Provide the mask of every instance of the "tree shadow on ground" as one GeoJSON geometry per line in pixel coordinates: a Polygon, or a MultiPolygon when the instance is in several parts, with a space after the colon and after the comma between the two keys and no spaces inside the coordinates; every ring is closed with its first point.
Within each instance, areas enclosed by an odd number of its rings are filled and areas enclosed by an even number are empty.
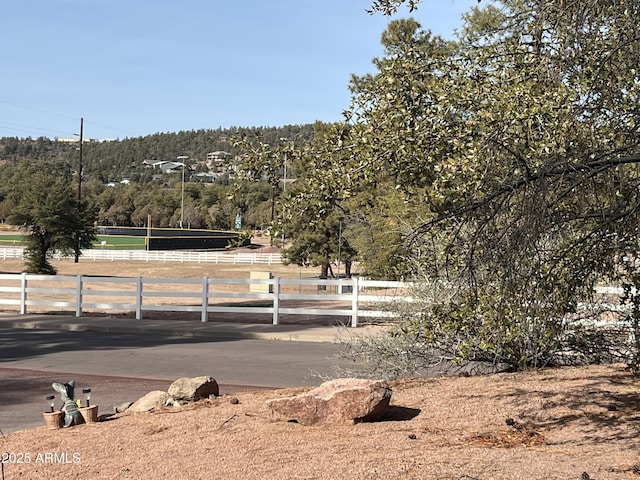
{"type": "Polygon", "coordinates": [[[640,385],[640,378],[622,370],[610,376],[595,376],[591,378],[556,378],[552,376],[540,378],[541,388],[536,390],[523,388],[518,388],[499,397],[508,397],[519,420],[536,426],[537,430],[553,431],[568,428],[574,429],[580,432],[579,438],[572,438],[572,444],[595,444],[603,442],[636,442],[640,434],[640,397],[637,392],[640,385]]]}

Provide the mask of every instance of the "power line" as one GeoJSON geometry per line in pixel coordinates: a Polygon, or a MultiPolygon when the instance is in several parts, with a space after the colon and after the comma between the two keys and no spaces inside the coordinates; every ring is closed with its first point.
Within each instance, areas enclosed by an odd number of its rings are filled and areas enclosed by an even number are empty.
{"type": "MultiPolygon", "coordinates": [[[[77,135],[77,133],[33,126],[27,125],[22,125],[17,123],[5,121],[0,121],[1,124],[23,127],[23,129],[14,128],[10,126],[2,127],[10,130],[23,132],[26,133],[38,133],[33,130],[39,131],[52,132],[68,136],[77,135]]],[[[58,113],[51,112],[44,110],[18,104],[1,99],[0,100],[0,104],[3,104],[22,109],[57,117],[72,120],[76,122],[80,120],[80,118],[58,113]]],[[[119,133],[123,135],[127,135],[127,133],[119,129],[105,125],[89,121],[84,123],[119,133]]]]}
{"type": "Polygon", "coordinates": [[[125,135],[129,136],[127,133],[119,129],[101,124],[95,122],[89,121],[85,121],[86,124],[89,124],[98,127],[116,132],[125,135]]]}
{"type": "Polygon", "coordinates": [[[17,104],[15,103],[0,99],[0,103],[19,108],[45,114],[62,118],[70,119],[78,121],[80,119],[77,117],[73,117],[68,115],[51,112],[35,108],[17,104]]]}
{"type": "MultiPolygon", "coordinates": [[[[67,136],[71,136],[75,134],[68,131],[65,131],[17,123],[4,120],[0,122],[3,126],[4,129],[30,134],[42,135],[44,133],[49,135],[45,136],[60,136],[60,134],[67,136]]],[[[0,98],[0,104],[9,105],[9,106],[50,116],[71,120],[78,121],[78,118],[66,115],[18,104],[0,98]]]]}
{"type": "Polygon", "coordinates": [[[21,132],[29,133],[50,132],[54,132],[59,134],[70,135],[74,134],[64,131],[45,128],[22,124],[0,120],[0,126],[4,129],[21,132]],[[20,127],[22,128],[15,128],[20,127]]]}

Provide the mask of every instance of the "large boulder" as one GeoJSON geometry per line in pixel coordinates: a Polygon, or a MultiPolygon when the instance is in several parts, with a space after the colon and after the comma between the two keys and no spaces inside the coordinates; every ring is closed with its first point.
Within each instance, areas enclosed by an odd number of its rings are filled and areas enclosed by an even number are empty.
{"type": "Polygon", "coordinates": [[[388,406],[391,399],[392,391],[386,381],[349,378],[344,378],[326,382],[312,390],[296,396],[268,400],[267,405],[273,410],[304,425],[323,424],[350,424],[379,419],[388,406]]]}
{"type": "Polygon", "coordinates": [[[170,401],[170,397],[168,393],[163,391],[151,391],[133,403],[126,411],[128,413],[141,413],[148,412],[158,407],[166,405],[170,401]]]}
{"type": "Polygon", "coordinates": [[[182,378],[178,379],[172,383],[168,390],[168,394],[176,401],[184,401],[188,402],[195,401],[205,398],[209,398],[210,395],[217,396],[219,395],[219,386],[214,378],[207,376],[198,376],[200,377],[186,378],[182,378]]]}

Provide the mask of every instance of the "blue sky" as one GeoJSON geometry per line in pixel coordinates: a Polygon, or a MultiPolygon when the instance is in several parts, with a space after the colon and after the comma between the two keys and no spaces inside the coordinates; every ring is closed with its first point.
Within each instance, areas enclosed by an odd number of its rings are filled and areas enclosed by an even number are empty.
{"type": "MultiPolygon", "coordinates": [[[[84,137],[99,139],[134,137],[163,132],[237,126],[277,126],[341,120],[341,112],[349,106],[349,75],[373,72],[371,60],[382,53],[379,40],[389,18],[365,13],[370,0],[180,0],[25,0],[5,2],[0,17],[0,39],[3,67],[0,77],[0,137],[70,137],[79,132],[80,118],[84,118],[84,137]]],[[[424,0],[419,10],[411,15],[425,28],[450,39],[462,16],[478,0],[424,0]]],[[[410,16],[406,10],[394,18],[410,16]]]]}

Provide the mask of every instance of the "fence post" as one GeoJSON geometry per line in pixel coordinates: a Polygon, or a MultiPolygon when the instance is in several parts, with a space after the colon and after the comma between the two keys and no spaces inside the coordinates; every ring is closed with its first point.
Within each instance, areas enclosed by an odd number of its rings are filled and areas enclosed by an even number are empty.
{"type": "Polygon", "coordinates": [[[82,313],[83,293],[82,295],[83,287],[83,274],[77,275],[76,296],[76,317],[81,317],[82,313]]]}
{"type": "Polygon", "coordinates": [[[204,323],[208,321],[208,300],[209,284],[207,276],[203,276],[202,283],[202,305],[201,318],[201,322],[204,323]]]}
{"type": "Polygon", "coordinates": [[[142,276],[138,276],[136,279],[136,320],[142,320],[142,309],[143,291],[143,287],[142,276]]]}
{"type": "Polygon", "coordinates": [[[355,329],[358,325],[358,298],[360,286],[359,285],[359,276],[353,276],[351,280],[352,280],[352,318],[351,327],[355,329]]]}
{"type": "Polygon", "coordinates": [[[280,277],[274,277],[273,280],[273,325],[279,325],[279,319],[280,297],[280,277]]]}
{"type": "Polygon", "coordinates": [[[25,314],[27,314],[27,304],[26,306],[27,298],[27,273],[22,273],[21,276],[21,298],[20,313],[24,315],[25,314]]]}

